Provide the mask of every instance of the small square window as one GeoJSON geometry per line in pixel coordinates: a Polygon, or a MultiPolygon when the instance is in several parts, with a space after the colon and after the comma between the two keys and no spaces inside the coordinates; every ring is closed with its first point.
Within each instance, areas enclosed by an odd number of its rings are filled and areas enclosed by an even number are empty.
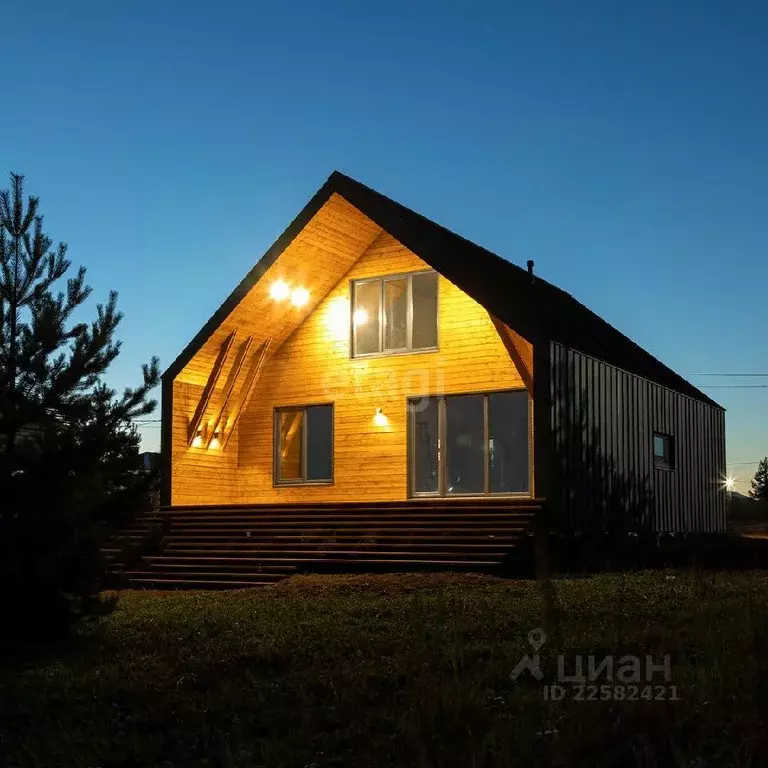
{"type": "Polygon", "coordinates": [[[671,435],[660,433],[654,433],[653,438],[653,446],[654,464],[656,468],[665,469],[669,470],[674,469],[674,439],[671,435]]]}

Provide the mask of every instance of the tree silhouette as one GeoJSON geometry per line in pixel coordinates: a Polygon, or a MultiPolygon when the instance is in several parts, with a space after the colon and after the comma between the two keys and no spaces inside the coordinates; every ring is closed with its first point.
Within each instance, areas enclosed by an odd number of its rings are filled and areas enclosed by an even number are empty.
{"type": "Polygon", "coordinates": [[[758,501],[768,501],[768,457],[764,457],[760,462],[757,470],[751,482],[750,495],[751,498],[758,501]]]}
{"type": "Polygon", "coordinates": [[[135,506],[145,489],[138,463],[138,435],[130,422],[135,417],[151,413],[156,405],[147,395],[160,379],[157,358],[142,367],[143,381],[136,389],[126,388],[119,397],[102,379],[121,349],[113,336],[123,316],[117,310],[117,293],[110,293],[107,303],[96,306],[96,317],[90,324],[74,320],[91,293],[83,266],[58,289],[70,267],[65,243],[54,244],[44,232],[37,197],[24,198],[23,176],[11,174],[10,189],[0,193],[0,594],[0,609],[13,632],[35,635],[31,627],[65,627],[74,616],[82,614],[99,588],[102,571],[99,548],[110,522],[120,520],[135,506]]]}

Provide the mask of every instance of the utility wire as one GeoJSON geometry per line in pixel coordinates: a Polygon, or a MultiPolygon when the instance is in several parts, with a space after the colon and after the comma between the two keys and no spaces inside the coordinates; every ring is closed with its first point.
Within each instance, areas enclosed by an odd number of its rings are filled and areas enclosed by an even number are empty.
{"type": "Polygon", "coordinates": [[[722,388],[738,388],[745,389],[743,388],[756,389],[768,389],[768,384],[748,385],[712,385],[700,384],[696,385],[701,389],[722,388]]]}

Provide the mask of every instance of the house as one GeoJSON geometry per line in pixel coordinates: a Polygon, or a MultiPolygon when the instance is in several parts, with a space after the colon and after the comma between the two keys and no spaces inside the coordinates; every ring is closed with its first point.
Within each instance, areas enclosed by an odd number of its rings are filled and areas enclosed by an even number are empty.
{"type": "Polygon", "coordinates": [[[519,509],[547,516],[549,525],[566,530],[608,529],[717,532],[725,529],[724,409],[568,294],[527,269],[518,267],[339,172],[335,171],[165,372],[162,387],[163,503],[186,519],[215,524],[234,512],[271,515],[265,529],[309,511],[327,520],[358,507],[380,520],[386,507],[401,516],[434,514],[443,528],[460,516],[468,527],[482,510],[519,509]]]}

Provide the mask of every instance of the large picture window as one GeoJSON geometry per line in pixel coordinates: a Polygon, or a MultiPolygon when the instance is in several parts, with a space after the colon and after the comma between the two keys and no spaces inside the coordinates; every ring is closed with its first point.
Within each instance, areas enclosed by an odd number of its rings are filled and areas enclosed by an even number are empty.
{"type": "Polygon", "coordinates": [[[280,408],[275,410],[275,459],[274,476],[276,484],[331,483],[333,479],[333,406],[329,404],[300,407],[280,408]]]}
{"type": "Polygon", "coordinates": [[[442,495],[527,494],[530,488],[529,395],[525,389],[490,393],[416,398],[409,399],[409,444],[410,486],[412,495],[442,495]]]}
{"type": "Polygon", "coordinates": [[[436,272],[430,271],[397,276],[392,276],[355,281],[352,286],[352,347],[354,356],[401,353],[405,352],[435,350],[438,344],[437,327],[437,302],[438,276],[436,272]]]}

